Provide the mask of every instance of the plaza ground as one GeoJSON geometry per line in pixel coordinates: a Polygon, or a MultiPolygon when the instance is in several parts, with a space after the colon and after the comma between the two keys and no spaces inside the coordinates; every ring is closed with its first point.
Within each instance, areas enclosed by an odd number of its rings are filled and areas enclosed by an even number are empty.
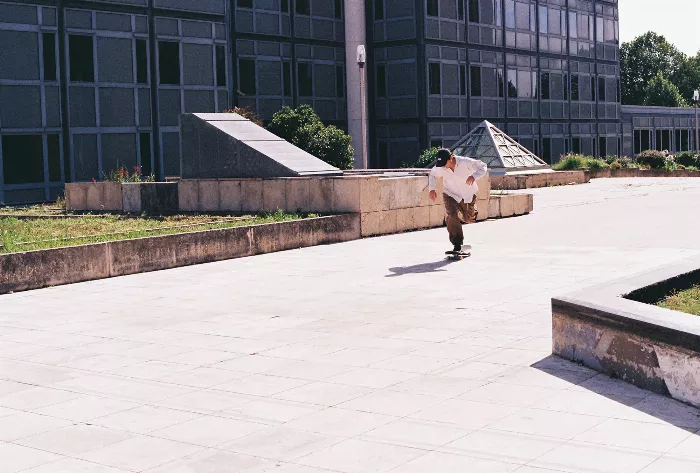
{"type": "Polygon", "coordinates": [[[486,222],[464,228],[474,256],[461,262],[446,261],[443,253],[449,246],[444,228],[291,251],[4,296],[0,296],[0,471],[42,473],[233,473],[505,472],[700,473],[700,411],[551,356],[550,297],[700,254],[699,179],[603,179],[585,185],[535,190],[535,212],[528,216],[486,222]]]}

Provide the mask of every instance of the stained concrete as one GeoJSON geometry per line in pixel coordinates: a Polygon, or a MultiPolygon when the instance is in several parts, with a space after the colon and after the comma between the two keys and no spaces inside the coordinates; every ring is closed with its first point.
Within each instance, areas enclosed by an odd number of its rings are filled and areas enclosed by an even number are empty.
{"type": "Polygon", "coordinates": [[[283,252],[0,297],[0,455],[3,471],[145,471],[159,473],[183,471],[397,473],[421,472],[622,473],[695,472],[700,461],[699,410],[551,356],[551,297],[700,254],[700,220],[693,218],[700,195],[698,179],[596,180],[585,186],[533,189],[538,208],[527,217],[491,221],[464,229],[472,248],[472,258],[450,263],[442,253],[449,247],[444,228],[283,252]]]}

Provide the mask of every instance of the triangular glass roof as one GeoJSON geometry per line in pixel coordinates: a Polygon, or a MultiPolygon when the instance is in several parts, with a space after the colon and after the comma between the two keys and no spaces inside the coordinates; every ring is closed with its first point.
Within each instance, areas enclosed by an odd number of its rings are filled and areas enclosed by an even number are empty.
{"type": "Polygon", "coordinates": [[[512,170],[523,170],[549,167],[546,163],[488,121],[484,121],[457,143],[452,149],[453,155],[479,159],[486,163],[489,168],[512,170]]]}

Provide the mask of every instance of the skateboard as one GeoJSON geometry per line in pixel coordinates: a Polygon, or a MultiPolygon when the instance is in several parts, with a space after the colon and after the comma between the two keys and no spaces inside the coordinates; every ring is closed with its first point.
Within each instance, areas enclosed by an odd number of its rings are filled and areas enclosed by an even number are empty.
{"type": "Polygon", "coordinates": [[[449,258],[461,260],[463,259],[471,256],[470,252],[461,251],[457,252],[453,251],[446,251],[445,253],[449,258]]]}

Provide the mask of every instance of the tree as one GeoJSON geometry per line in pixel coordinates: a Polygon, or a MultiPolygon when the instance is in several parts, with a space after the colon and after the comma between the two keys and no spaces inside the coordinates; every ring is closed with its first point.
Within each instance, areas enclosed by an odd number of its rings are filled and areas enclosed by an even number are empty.
{"type": "Polygon", "coordinates": [[[649,83],[660,73],[669,78],[676,78],[688,58],[662,36],[652,32],[648,32],[628,43],[624,43],[621,48],[621,72],[622,103],[629,105],[643,105],[647,95],[646,90],[649,83]]]}
{"type": "Polygon", "coordinates": [[[351,145],[351,137],[335,126],[324,126],[319,117],[309,105],[302,105],[294,109],[286,107],[275,113],[271,122],[268,127],[269,131],[322,160],[341,169],[348,169],[352,168],[354,161],[353,155],[354,151],[351,145]]]}
{"type": "Polygon", "coordinates": [[[677,87],[660,72],[650,81],[646,89],[646,95],[644,99],[644,105],[651,106],[680,107],[686,107],[687,104],[681,95],[677,87]]]}
{"type": "Polygon", "coordinates": [[[700,89],[700,52],[695,56],[688,57],[680,66],[678,70],[674,76],[670,77],[670,79],[678,88],[681,95],[686,102],[691,104],[694,90],[700,89]]]}

